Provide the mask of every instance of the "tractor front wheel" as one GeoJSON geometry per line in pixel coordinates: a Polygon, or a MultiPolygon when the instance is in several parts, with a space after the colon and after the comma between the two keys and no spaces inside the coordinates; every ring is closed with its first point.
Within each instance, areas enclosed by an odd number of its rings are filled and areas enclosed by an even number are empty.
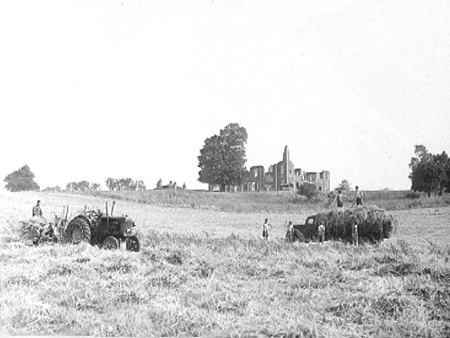
{"type": "Polygon", "coordinates": [[[118,239],[112,236],[109,236],[103,241],[102,248],[109,250],[115,250],[119,249],[120,245],[118,239]]]}
{"type": "Polygon", "coordinates": [[[136,236],[130,236],[126,241],[126,249],[130,251],[139,252],[141,249],[141,244],[139,240],[136,236]]]}
{"type": "Polygon", "coordinates": [[[78,244],[83,241],[88,242],[89,242],[91,238],[91,234],[90,227],[88,223],[85,219],[81,218],[76,218],[69,223],[66,230],[66,236],[68,241],[74,244],[78,244]]]}

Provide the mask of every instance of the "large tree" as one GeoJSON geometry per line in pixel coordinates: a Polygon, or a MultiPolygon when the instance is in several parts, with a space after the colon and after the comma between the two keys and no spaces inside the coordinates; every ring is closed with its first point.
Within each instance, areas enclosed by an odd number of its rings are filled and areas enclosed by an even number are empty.
{"type": "Polygon", "coordinates": [[[33,180],[35,176],[31,171],[28,165],[24,165],[24,166],[6,176],[4,180],[7,183],[5,187],[7,191],[8,190],[12,192],[25,191],[35,191],[40,189],[39,185],[33,180]]]}
{"type": "Polygon", "coordinates": [[[337,190],[341,190],[343,192],[349,192],[351,188],[351,185],[349,181],[345,179],[339,184],[339,186],[335,189],[337,190]]]}
{"type": "Polygon", "coordinates": [[[301,185],[300,186],[297,192],[297,194],[307,197],[308,200],[312,200],[313,198],[317,197],[318,194],[318,190],[316,184],[307,182],[306,182],[301,185]]]}
{"type": "Polygon", "coordinates": [[[210,184],[216,184],[220,186],[220,191],[225,191],[228,186],[239,185],[244,181],[247,171],[245,167],[246,159],[246,152],[245,145],[247,141],[247,133],[245,128],[236,123],[231,123],[221,130],[219,135],[214,135],[206,139],[203,147],[200,151],[200,156],[198,156],[198,165],[200,169],[198,181],[210,184]]]}
{"type": "Polygon", "coordinates": [[[415,157],[412,158],[410,164],[411,172],[409,176],[412,182],[411,190],[425,192],[430,196],[431,193],[442,194],[445,187],[448,186],[450,177],[448,175],[450,167],[450,161],[446,153],[438,154],[434,155],[428,152],[425,146],[421,145],[415,145],[415,157]]]}

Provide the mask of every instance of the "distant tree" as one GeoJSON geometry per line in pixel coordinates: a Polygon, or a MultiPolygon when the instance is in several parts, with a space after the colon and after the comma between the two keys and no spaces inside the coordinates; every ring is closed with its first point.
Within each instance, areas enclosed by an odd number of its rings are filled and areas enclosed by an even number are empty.
{"type": "Polygon", "coordinates": [[[94,185],[94,187],[98,186],[99,187],[100,185],[96,183],[95,183],[91,185],[88,181],[84,180],[83,181],[77,182],[71,182],[66,185],[66,190],[72,192],[83,192],[91,190],[94,185]]]}
{"type": "Polygon", "coordinates": [[[31,171],[28,165],[24,165],[24,166],[17,170],[11,173],[5,177],[4,182],[6,182],[5,189],[12,192],[25,191],[36,191],[40,189],[39,185],[33,180],[35,176],[31,171]]]}
{"type": "Polygon", "coordinates": [[[66,190],[70,192],[77,191],[78,191],[78,183],[76,182],[71,182],[66,185],[66,190]]]}
{"type": "Polygon", "coordinates": [[[412,158],[410,164],[411,172],[409,176],[412,182],[411,190],[415,191],[424,192],[430,197],[432,193],[437,194],[443,194],[444,189],[448,189],[450,180],[449,174],[450,168],[450,161],[447,154],[445,153],[433,155],[428,152],[425,146],[421,145],[415,145],[415,157],[412,158]]]}
{"type": "Polygon", "coordinates": [[[136,183],[136,188],[137,186],[136,190],[140,191],[144,191],[146,190],[146,186],[144,182],[145,181],[139,180],[137,180],[136,183]]]}
{"type": "Polygon", "coordinates": [[[105,182],[107,187],[110,191],[114,191],[119,189],[119,185],[118,180],[111,177],[109,177],[105,182]]]}
{"type": "Polygon", "coordinates": [[[445,184],[445,188],[446,192],[450,192],[450,158],[446,169],[447,183],[445,184]]]}
{"type": "Polygon", "coordinates": [[[187,188],[186,183],[183,183],[182,188],[184,190],[188,189],[187,188]]]}
{"type": "Polygon", "coordinates": [[[84,180],[79,182],[78,182],[77,187],[78,189],[76,190],[83,192],[90,190],[90,183],[88,181],[84,180]]]}
{"type": "Polygon", "coordinates": [[[112,191],[121,190],[133,191],[140,190],[146,190],[146,187],[144,181],[140,180],[134,180],[131,178],[127,177],[119,179],[109,177],[105,182],[108,189],[112,191]]]}
{"type": "Polygon", "coordinates": [[[47,187],[42,191],[46,192],[50,192],[57,193],[62,191],[62,190],[60,186],[56,186],[54,187],[47,187]]]}
{"type": "Polygon", "coordinates": [[[231,123],[221,130],[219,135],[214,135],[206,139],[203,147],[200,151],[200,156],[198,156],[198,167],[200,168],[198,181],[210,184],[215,184],[220,186],[220,191],[225,191],[227,186],[240,185],[243,181],[247,170],[244,166],[246,162],[246,152],[245,145],[247,141],[247,133],[245,128],[236,123],[231,123]]]}
{"type": "Polygon", "coordinates": [[[156,189],[162,189],[162,179],[159,179],[157,182],[156,189]]]}
{"type": "Polygon", "coordinates": [[[120,178],[122,179],[118,180],[119,186],[119,190],[135,190],[134,182],[135,181],[128,177],[126,178],[120,178]]]}
{"type": "Polygon", "coordinates": [[[92,183],[90,187],[90,190],[95,191],[101,190],[100,189],[100,184],[98,183],[92,183]]]}
{"type": "Polygon", "coordinates": [[[312,183],[306,182],[302,184],[301,184],[297,192],[300,195],[307,197],[308,200],[314,199],[318,194],[318,190],[316,185],[312,183]]]}
{"type": "Polygon", "coordinates": [[[351,188],[351,185],[348,180],[344,179],[339,185],[336,189],[337,190],[341,190],[343,192],[349,192],[351,188]]]}

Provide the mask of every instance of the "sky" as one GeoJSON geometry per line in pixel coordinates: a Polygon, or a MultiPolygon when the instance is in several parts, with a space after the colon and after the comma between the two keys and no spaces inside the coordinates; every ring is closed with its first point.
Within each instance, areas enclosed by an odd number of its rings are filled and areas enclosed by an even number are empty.
{"type": "Polygon", "coordinates": [[[5,176],[28,163],[41,189],[83,180],[100,183],[104,189],[107,177],[141,179],[150,188],[156,187],[156,181],[186,183],[188,189],[207,189],[206,185],[198,182],[198,157],[205,140],[233,122],[247,129],[247,166],[262,165],[266,168],[282,159],[284,147],[288,145],[293,165],[306,171],[330,171],[332,189],[345,179],[364,190],[391,189],[410,189],[409,165],[416,144],[424,144],[431,153],[450,152],[450,2],[446,0],[399,1],[307,1],[134,0],[38,1],[5,0],[0,2],[0,176],[3,190],[5,176]]]}

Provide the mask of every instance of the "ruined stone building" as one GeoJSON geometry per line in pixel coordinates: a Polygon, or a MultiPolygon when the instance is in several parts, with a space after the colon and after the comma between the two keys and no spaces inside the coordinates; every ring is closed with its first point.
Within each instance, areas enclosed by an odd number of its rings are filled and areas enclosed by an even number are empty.
{"type": "Polygon", "coordinates": [[[247,191],[265,191],[288,190],[297,190],[301,184],[307,182],[315,184],[320,192],[330,192],[330,172],[324,170],[320,172],[304,172],[301,168],[296,168],[290,159],[288,146],[286,145],[284,149],[283,158],[282,160],[274,164],[270,165],[267,172],[265,172],[264,167],[260,165],[250,167],[250,178],[242,185],[242,190],[247,191]]]}

